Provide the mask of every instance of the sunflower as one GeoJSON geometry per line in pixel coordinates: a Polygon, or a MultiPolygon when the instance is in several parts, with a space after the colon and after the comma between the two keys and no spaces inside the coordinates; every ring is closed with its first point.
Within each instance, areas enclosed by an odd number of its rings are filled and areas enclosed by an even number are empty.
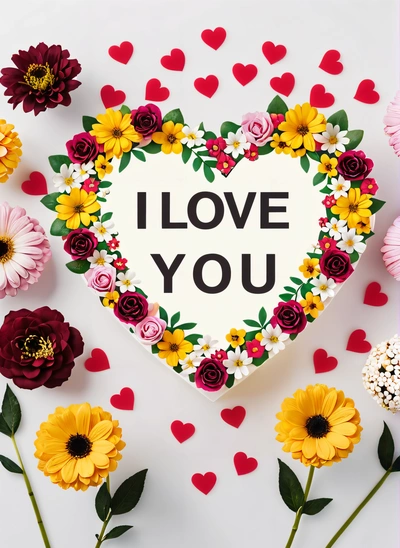
{"type": "Polygon", "coordinates": [[[58,213],[57,219],[66,220],[66,227],[73,230],[77,229],[81,223],[85,226],[89,225],[91,220],[97,220],[97,218],[92,217],[91,214],[99,211],[100,206],[96,199],[96,194],[92,192],[88,193],[84,189],[73,188],[70,194],[63,194],[56,199],[60,205],[55,206],[58,213]]]}
{"type": "Polygon", "coordinates": [[[138,143],[142,140],[142,136],[136,132],[131,122],[131,114],[128,113],[124,115],[119,111],[108,108],[105,114],[101,114],[97,116],[98,124],[93,124],[90,134],[94,136],[99,144],[103,144],[107,161],[114,156],[119,159],[123,153],[128,152],[132,149],[132,143],[138,143]]]}
{"type": "Polygon", "coordinates": [[[353,451],[354,445],[360,441],[361,428],[359,411],[355,409],[353,400],[346,398],[343,392],[322,384],[310,385],[304,390],[299,389],[294,393],[293,398],[286,398],[283,402],[277,417],[280,421],[275,428],[278,433],[276,439],[284,443],[283,450],[287,452],[291,452],[294,459],[299,459],[304,465],[317,467],[328,466],[345,458],[353,451]]]}
{"type": "Polygon", "coordinates": [[[179,123],[175,124],[171,121],[163,123],[161,132],[155,132],[152,136],[152,140],[156,143],[161,145],[161,151],[166,154],[170,154],[172,152],[176,154],[181,154],[183,149],[182,141],[180,140],[187,136],[182,132],[183,124],[179,123]]]}
{"type": "Polygon", "coordinates": [[[330,177],[336,177],[338,173],[336,167],[337,169],[338,162],[337,158],[330,158],[327,154],[323,154],[321,157],[321,162],[318,166],[318,169],[319,173],[327,174],[330,177]]]}
{"type": "Polygon", "coordinates": [[[0,118],[0,183],[5,183],[18,165],[22,152],[21,148],[22,144],[18,136],[18,133],[13,131],[15,125],[7,124],[6,120],[0,118]]]}
{"type": "Polygon", "coordinates": [[[303,260],[303,264],[299,267],[299,271],[302,272],[304,277],[307,278],[315,277],[319,275],[320,273],[319,263],[319,259],[315,258],[307,258],[303,260]]]}
{"type": "Polygon", "coordinates": [[[118,421],[112,419],[111,414],[98,407],[91,408],[88,403],[71,405],[67,408],[57,407],[54,414],[49,415],[47,422],[42,423],[35,442],[36,450],[35,455],[39,460],[38,468],[56,484],[65,489],[72,487],[77,491],[81,490],[85,491],[90,486],[96,486],[101,484],[104,478],[117,468],[117,463],[123,456],[119,453],[126,445],[121,439],[122,433],[118,421]]]}
{"type": "Polygon", "coordinates": [[[322,133],[326,128],[325,116],[318,113],[317,109],[313,107],[307,102],[302,105],[296,105],[294,109],[289,109],[285,115],[285,120],[279,124],[278,129],[283,132],[280,137],[282,141],[289,144],[293,149],[297,149],[303,146],[306,150],[315,151],[315,141],[312,134],[317,133],[322,133]]]}
{"type": "Polygon", "coordinates": [[[360,222],[362,218],[368,218],[373,214],[369,209],[372,203],[370,194],[361,194],[360,188],[350,188],[347,196],[345,197],[341,196],[331,210],[333,214],[339,214],[341,220],[347,220],[348,228],[356,228],[358,223],[360,222]]]}
{"type": "Polygon", "coordinates": [[[172,367],[176,367],[180,360],[184,360],[187,354],[193,351],[193,344],[190,342],[184,339],[185,335],[183,330],[177,329],[172,332],[167,330],[163,333],[163,340],[156,344],[159,350],[158,356],[162,359],[166,359],[168,365],[172,367]]]}
{"type": "Polygon", "coordinates": [[[306,315],[311,315],[314,319],[318,317],[320,311],[324,310],[324,305],[321,301],[320,296],[316,296],[311,292],[307,292],[304,300],[300,300],[300,304],[303,308],[306,315]]]}

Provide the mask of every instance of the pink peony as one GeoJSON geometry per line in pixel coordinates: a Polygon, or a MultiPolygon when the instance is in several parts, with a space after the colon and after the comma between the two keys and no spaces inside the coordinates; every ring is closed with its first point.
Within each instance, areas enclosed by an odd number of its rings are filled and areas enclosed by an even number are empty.
{"type": "Polygon", "coordinates": [[[400,217],[397,217],[394,221],[392,225],[388,230],[384,240],[384,245],[381,250],[387,271],[397,280],[400,281],[400,217]]]}
{"type": "Polygon", "coordinates": [[[155,316],[148,316],[138,323],[135,328],[135,333],[138,339],[145,345],[151,345],[155,344],[161,340],[163,336],[164,332],[166,328],[166,322],[163,320],[155,316]]]}
{"type": "Polygon", "coordinates": [[[248,113],[243,116],[242,121],[242,129],[247,141],[261,147],[265,145],[270,140],[270,137],[274,130],[274,125],[268,112],[256,112],[254,113],[248,113]]]}
{"type": "Polygon", "coordinates": [[[113,292],[115,288],[116,271],[114,267],[110,266],[107,267],[100,265],[90,269],[85,273],[85,279],[86,277],[88,287],[93,289],[100,294],[105,294],[108,292],[113,292]]]}

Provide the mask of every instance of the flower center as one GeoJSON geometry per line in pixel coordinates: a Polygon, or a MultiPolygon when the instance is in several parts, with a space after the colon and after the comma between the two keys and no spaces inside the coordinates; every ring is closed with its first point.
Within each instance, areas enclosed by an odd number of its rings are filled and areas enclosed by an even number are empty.
{"type": "Polygon", "coordinates": [[[315,309],[316,308],[316,304],[314,303],[310,303],[308,308],[311,310],[315,309]]]}
{"type": "Polygon", "coordinates": [[[253,347],[252,350],[253,353],[257,353],[259,349],[257,348],[259,347],[253,347]]]}
{"type": "Polygon", "coordinates": [[[348,240],[347,243],[348,246],[354,246],[354,241],[352,240],[348,240]]]}
{"type": "Polygon", "coordinates": [[[223,162],[223,165],[224,169],[227,169],[229,166],[228,162],[223,162]]]}
{"type": "Polygon", "coordinates": [[[107,233],[107,229],[103,226],[101,226],[98,230],[98,231],[100,234],[104,234],[107,233]]]}
{"type": "Polygon", "coordinates": [[[189,140],[196,140],[196,135],[193,133],[191,133],[187,136],[189,140]]]}
{"type": "Polygon", "coordinates": [[[74,180],[72,177],[69,177],[65,179],[65,183],[67,186],[71,186],[73,184],[74,180]]]}
{"type": "Polygon", "coordinates": [[[92,442],[85,435],[79,434],[71,435],[67,443],[66,444],[66,448],[70,456],[80,459],[85,457],[90,454],[92,447],[92,442]]]}
{"type": "Polygon", "coordinates": [[[235,141],[233,144],[233,147],[236,149],[240,147],[240,143],[239,141],[235,141]]]}
{"type": "Polygon", "coordinates": [[[170,346],[170,350],[174,352],[177,352],[179,350],[179,346],[175,343],[172,343],[170,346]]]}
{"type": "Polygon", "coordinates": [[[341,190],[343,189],[343,185],[339,183],[337,186],[336,190],[340,191],[341,190]]]}
{"type": "Polygon", "coordinates": [[[101,266],[105,264],[105,259],[100,257],[99,257],[96,262],[97,265],[101,265],[101,266]]]}
{"type": "Polygon", "coordinates": [[[309,134],[309,129],[307,125],[300,125],[297,127],[297,131],[300,135],[305,136],[308,132],[309,134]]]}
{"type": "Polygon", "coordinates": [[[112,133],[113,137],[117,138],[121,138],[122,136],[122,131],[118,128],[114,128],[112,133]]]}
{"type": "Polygon", "coordinates": [[[48,87],[53,85],[55,81],[55,76],[50,68],[48,62],[44,65],[38,64],[30,64],[26,73],[24,76],[25,81],[32,89],[40,91],[45,91],[48,87]]]}
{"type": "Polygon", "coordinates": [[[274,335],[270,337],[270,339],[271,343],[275,343],[279,342],[279,340],[277,336],[274,335]]]}
{"type": "Polygon", "coordinates": [[[12,259],[12,258],[14,254],[14,245],[12,239],[12,238],[5,236],[0,236],[0,263],[5,263],[12,259]]]}
{"type": "Polygon", "coordinates": [[[356,204],[350,204],[349,207],[349,211],[355,213],[353,212],[357,212],[358,208],[358,205],[356,204]]]}
{"type": "Polygon", "coordinates": [[[286,147],[286,143],[282,141],[279,141],[278,146],[279,148],[284,149],[286,147]]]}
{"type": "Polygon", "coordinates": [[[307,419],[306,426],[307,431],[309,436],[315,438],[321,438],[325,436],[330,430],[330,426],[328,420],[324,416],[320,415],[315,415],[307,419]]]}
{"type": "Polygon", "coordinates": [[[234,341],[238,341],[238,337],[239,339],[238,335],[231,335],[231,340],[234,341]]]}
{"type": "Polygon", "coordinates": [[[332,144],[337,144],[338,142],[337,137],[335,136],[331,136],[329,140],[329,143],[332,144]]]}
{"type": "Polygon", "coordinates": [[[186,363],[186,368],[190,368],[194,367],[193,361],[190,359],[188,359],[186,363]]]}
{"type": "Polygon", "coordinates": [[[216,145],[213,145],[212,148],[213,151],[218,151],[219,149],[220,148],[216,145]]]}
{"type": "Polygon", "coordinates": [[[123,281],[122,284],[128,287],[131,285],[131,280],[127,279],[123,281]]]}
{"type": "Polygon", "coordinates": [[[171,134],[170,133],[167,137],[168,142],[172,144],[175,143],[176,139],[175,135],[171,134]]]}
{"type": "Polygon", "coordinates": [[[330,163],[326,163],[325,166],[325,167],[328,172],[332,171],[332,165],[330,163]]]}
{"type": "Polygon", "coordinates": [[[311,265],[310,264],[307,268],[307,271],[312,274],[314,271],[314,267],[311,265]]]}
{"type": "Polygon", "coordinates": [[[84,207],[83,204],[78,204],[74,206],[74,212],[76,213],[80,213],[84,211],[84,207]]]}
{"type": "Polygon", "coordinates": [[[210,349],[210,346],[208,344],[204,344],[202,347],[202,350],[206,351],[210,349]]]}
{"type": "Polygon", "coordinates": [[[100,167],[101,169],[106,170],[106,165],[105,164],[101,164],[100,167]]]}
{"type": "Polygon", "coordinates": [[[240,367],[243,366],[243,361],[239,359],[235,361],[234,364],[236,367],[240,367]]]}
{"type": "Polygon", "coordinates": [[[250,155],[251,157],[255,157],[256,156],[256,152],[251,152],[250,155]]]}
{"type": "Polygon", "coordinates": [[[327,285],[323,284],[321,286],[320,284],[320,289],[321,291],[325,291],[327,289],[327,285]]]}
{"type": "Polygon", "coordinates": [[[30,335],[19,342],[19,347],[22,351],[23,356],[31,358],[40,359],[53,358],[54,354],[52,342],[49,338],[40,337],[36,335],[30,335]]]}

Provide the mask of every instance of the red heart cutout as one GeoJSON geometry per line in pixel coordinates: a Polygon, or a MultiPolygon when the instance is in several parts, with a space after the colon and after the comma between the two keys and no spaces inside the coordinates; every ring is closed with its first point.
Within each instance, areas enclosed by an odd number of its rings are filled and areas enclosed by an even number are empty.
{"type": "Polygon", "coordinates": [[[197,91],[202,94],[209,98],[210,98],[214,95],[218,88],[219,84],[218,78],[214,75],[210,75],[205,78],[197,78],[194,82],[194,86],[197,91]]]}
{"type": "Polygon", "coordinates": [[[244,65],[241,63],[236,63],[232,69],[233,74],[237,81],[243,86],[245,86],[255,78],[258,72],[258,70],[256,66],[252,64],[244,65]]]}
{"type": "Polygon", "coordinates": [[[33,171],[29,176],[29,179],[22,183],[21,188],[24,193],[28,195],[44,195],[48,193],[47,184],[46,180],[43,174],[37,171],[33,171]]]}
{"type": "Polygon", "coordinates": [[[329,356],[325,349],[319,349],[314,352],[313,358],[315,373],[323,373],[331,371],[335,369],[338,365],[338,361],[334,356],[329,356]]]}
{"type": "Polygon", "coordinates": [[[243,452],[239,452],[234,455],[234,465],[239,476],[248,474],[254,471],[258,467],[258,463],[256,459],[251,457],[247,457],[247,455],[243,452]]]}
{"type": "Polygon", "coordinates": [[[274,64],[284,58],[287,52],[285,45],[277,45],[275,46],[273,42],[267,40],[262,46],[262,51],[264,55],[270,64],[274,64]]]}
{"type": "Polygon", "coordinates": [[[377,282],[371,282],[367,287],[365,293],[364,300],[364,304],[371,306],[384,306],[388,301],[388,297],[385,293],[381,292],[381,285],[377,282]]]}
{"type": "Polygon", "coordinates": [[[379,93],[374,90],[376,84],[372,80],[368,79],[364,79],[366,80],[361,81],[358,87],[354,98],[359,101],[368,104],[374,104],[378,102],[380,98],[379,93]]]}
{"type": "Polygon", "coordinates": [[[325,91],[325,86],[321,84],[317,84],[312,87],[310,94],[310,104],[315,107],[324,108],[330,107],[334,104],[335,100],[334,96],[332,94],[325,91]]]}
{"type": "Polygon", "coordinates": [[[201,492],[206,495],[212,490],[216,483],[217,479],[216,475],[212,472],[207,472],[205,475],[198,473],[194,474],[191,479],[193,485],[201,492]]]}
{"type": "Polygon", "coordinates": [[[366,353],[371,350],[372,346],[369,342],[365,340],[366,336],[366,332],[362,329],[358,329],[352,332],[348,340],[346,350],[357,353],[366,353]]]}
{"type": "Polygon", "coordinates": [[[161,58],[161,65],[165,68],[169,70],[176,71],[183,71],[185,64],[185,57],[184,53],[181,49],[175,48],[171,50],[171,55],[166,55],[161,58]]]}
{"type": "Polygon", "coordinates": [[[146,86],[145,99],[152,101],[163,101],[169,98],[170,93],[168,88],[161,86],[161,81],[155,78],[151,78],[147,83],[146,86]]]}
{"type": "Polygon", "coordinates": [[[226,30],[221,27],[217,27],[215,30],[207,29],[201,33],[201,37],[204,43],[213,49],[217,51],[224,42],[226,38],[226,30]]]}
{"type": "Polygon", "coordinates": [[[98,372],[110,369],[110,366],[108,358],[106,354],[102,349],[98,348],[94,348],[91,353],[91,357],[90,357],[84,362],[84,366],[88,372],[98,372]]]}
{"type": "Polygon", "coordinates": [[[340,52],[337,50],[328,50],[324,55],[319,66],[319,68],[332,75],[336,75],[340,74],[343,70],[343,64],[339,60],[341,56],[340,52]]]}
{"type": "Polygon", "coordinates": [[[195,432],[195,426],[190,423],[184,423],[180,420],[176,420],[171,423],[170,429],[172,433],[179,443],[182,443],[192,437],[195,432]]]}
{"type": "Polygon", "coordinates": [[[100,93],[102,101],[106,109],[114,107],[120,105],[125,101],[126,97],[125,93],[121,90],[115,90],[113,86],[109,85],[104,85],[101,89],[100,93]]]}
{"type": "Polygon", "coordinates": [[[128,41],[125,41],[120,44],[120,46],[114,45],[109,48],[108,52],[111,58],[123,64],[127,64],[132,56],[134,51],[134,47],[132,43],[128,41]]]}
{"type": "Polygon", "coordinates": [[[117,409],[124,410],[134,410],[134,393],[131,388],[127,387],[121,388],[120,394],[116,394],[111,397],[110,400],[111,405],[117,409]]]}
{"type": "Polygon", "coordinates": [[[273,90],[288,97],[293,90],[295,83],[295,79],[293,73],[285,73],[280,77],[275,77],[270,80],[270,84],[273,90]]]}
{"type": "Polygon", "coordinates": [[[232,409],[226,408],[221,411],[221,418],[228,424],[236,428],[239,428],[246,416],[246,411],[244,407],[240,406],[236,406],[232,409]]]}

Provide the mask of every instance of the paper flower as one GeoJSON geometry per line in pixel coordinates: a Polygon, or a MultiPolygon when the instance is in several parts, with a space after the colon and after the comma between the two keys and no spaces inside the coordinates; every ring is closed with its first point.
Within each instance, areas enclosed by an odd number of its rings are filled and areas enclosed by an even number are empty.
{"type": "Polygon", "coordinates": [[[100,266],[111,267],[111,264],[114,260],[116,256],[114,255],[109,255],[106,250],[102,250],[98,251],[99,250],[95,249],[92,256],[87,258],[90,264],[90,268],[95,268],[96,266],[100,266]]]}
{"type": "Polygon", "coordinates": [[[265,349],[261,344],[261,343],[258,339],[254,339],[254,340],[246,342],[246,347],[249,357],[254,358],[261,358],[264,353],[265,349]]]}
{"type": "Polygon", "coordinates": [[[72,230],[78,229],[81,224],[88,227],[93,218],[90,216],[100,210],[100,205],[97,201],[97,196],[93,193],[88,193],[84,190],[76,188],[73,188],[69,195],[64,194],[60,195],[57,199],[58,204],[55,208],[58,214],[57,218],[66,221],[66,227],[72,230]]]}
{"type": "Polygon", "coordinates": [[[206,147],[209,151],[209,155],[213,157],[219,157],[220,153],[225,150],[227,145],[226,140],[221,137],[219,137],[215,139],[209,139],[206,143],[206,147]]]}
{"type": "Polygon", "coordinates": [[[337,283],[342,283],[352,274],[354,270],[348,253],[343,252],[339,249],[331,248],[322,255],[320,262],[321,273],[325,275],[328,278],[332,278],[337,283]]]}
{"type": "Polygon", "coordinates": [[[246,335],[246,331],[243,329],[238,330],[234,328],[233,327],[227,335],[226,334],[226,339],[230,344],[233,348],[235,348],[244,344],[244,338],[246,335]]]}
{"type": "Polygon", "coordinates": [[[132,143],[139,143],[142,137],[135,129],[131,122],[131,114],[129,113],[123,115],[120,110],[116,111],[109,107],[104,114],[99,114],[97,117],[98,124],[93,124],[90,134],[96,138],[98,144],[104,146],[106,161],[115,156],[118,160],[124,152],[129,152],[132,148],[132,143]]]}
{"type": "Polygon", "coordinates": [[[93,223],[89,230],[94,234],[99,242],[109,242],[112,238],[112,232],[116,234],[115,225],[112,220],[108,220],[103,222],[97,221],[93,223]]]}
{"type": "Polygon", "coordinates": [[[284,333],[293,334],[297,334],[303,331],[308,323],[302,307],[299,303],[293,300],[289,300],[288,302],[279,302],[277,307],[274,308],[272,317],[270,322],[273,327],[279,326],[284,333]]]}
{"type": "Polygon", "coordinates": [[[22,144],[17,132],[13,132],[14,125],[7,123],[5,119],[0,119],[0,183],[5,183],[13,172],[17,167],[20,161],[20,157],[22,154],[22,149],[21,151],[22,144]]]}
{"type": "MultiPolygon", "coordinates": [[[[97,293],[101,295],[105,295],[108,293],[113,293],[115,289],[115,281],[116,271],[113,266],[107,265],[98,265],[93,268],[89,268],[89,269],[84,275],[87,282],[88,287],[94,289],[97,293]]],[[[105,306],[109,306],[108,302],[105,306]]],[[[117,296],[119,297],[118,291],[117,296]]]]}
{"type": "Polygon", "coordinates": [[[247,142],[246,137],[243,132],[241,128],[239,128],[236,133],[232,132],[228,132],[228,135],[226,139],[226,143],[227,145],[225,149],[225,154],[230,154],[234,159],[238,159],[239,155],[244,155],[245,150],[250,149],[250,142],[247,142]]]}
{"type": "Polygon", "coordinates": [[[341,152],[345,152],[346,150],[345,145],[349,144],[350,139],[345,136],[349,133],[345,130],[341,131],[339,125],[334,126],[330,123],[326,123],[326,130],[320,134],[315,134],[314,138],[316,142],[321,143],[321,150],[326,151],[330,154],[334,154],[337,150],[341,152]]]}
{"type": "Polygon", "coordinates": [[[83,183],[85,181],[90,178],[90,176],[96,175],[96,171],[94,169],[94,164],[92,160],[87,163],[79,164],[73,164],[73,170],[72,176],[75,181],[79,183],[83,183]]]}
{"type": "Polygon", "coordinates": [[[235,160],[230,156],[229,155],[224,153],[225,152],[221,152],[218,157],[216,168],[225,176],[229,174],[236,164],[235,160]]]}
{"type": "Polygon", "coordinates": [[[252,357],[249,357],[247,350],[241,351],[240,347],[236,347],[235,351],[228,351],[228,358],[223,361],[223,365],[227,368],[228,375],[233,374],[236,380],[241,380],[244,376],[248,376],[249,372],[248,365],[252,364],[252,357]]]}
{"type": "Polygon", "coordinates": [[[152,136],[152,140],[156,143],[161,145],[161,151],[166,154],[170,154],[172,152],[176,154],[181,154],[183,149],[181,141],[185,136],[182,130],[184,125],[180,123],[174,124],[171,120],[162,125],[162,131],[155,132],[152,136]]]}
{"type": "Polygon", "coordinates": [[[67,237],[64,244],[64,250],[71,256],[72,260],[84,260],[89,258],[97,247],[98,241],[94,234],[89,229],[82,228],[70,232],[67,237]]]}
{"type": "Polygon", "coordinates": [[[383,342],[373,348],[362,371],[362,375],[364,387],[377,403],[382,407],[395,413],[400,411],[400,338],[395,334],[391,339],[383,342]]]}
{"type": "Polygon", "coordinates": [[[58,192],[62,193],[66,192],[66,193],[70,194],[72,189],[81,187],[80,181],[73,177],[74,169],[73,165],[68,166],[65,164],[63,164],[60,169],[60,174],[53,175],[53,182],[58,192]]]}
{"type": "MultiPolygon", "coordinates": [[[[148,316],[141,320],[135,327],[135,334],[142,343],[146,345],[151,345],[155,344],[161,340],[163,336],[164,332],[166,328],[166,322],[160,318],[156,316],[148,316]]],[[[150,304],[149,309],[150,311],[150,304]]]]}
{"type": "Polygon", "coordinates": [[[76,59],[69,59],[69,50],[63,50],[60,45],[53,45],[49,47],[42,42],[35,47],[31,46],[28,51],[19,50],[18,54],[14,54],[11,59],[16,66],[2,69],[0,83],[6,88],[5,95],[11,97],[8,101],[14,108],[22,102],[24,112],[34,111],[35,116],[49,108],[54,108],[60,105],[69,106],[71,102],[70,92],[74,90],[82,84],[74,78],[81,72],[81,66],[76,59]]]}
{"type": "Polygon", "coordinates": [[[195,382],[197,387],[209,392],[214,392],[219,390],[224,386],[228,379],[228,375],[225,366],[218,360],[208,358],[204,358],[196,369],[195,376],[195,382]]]}
{"type": "Polygon", "coordinates": [[[118,282],[117,280],[116,285],[121,293],[125,293],[127,290],[132,292],[136,291],[135,284],[139,284],[140,280],[135,278],[136,274],[133,270],[128,270],[124,273],[120,272],[117,276],[118,282]]]}
{"type": "Polygon", "coordinates": [[[185,126],[181,129],[185,136],[181,139],[181,143],[187,145],[190,149],[196,146],[200,146],[206,143],[206,141],[203,137],[205,132],[203,130],[199,130],[199,126],[193,128],[187,127],[189,126],[185,126]]]}
{"type": "Polygon", "coordinates": [[[383,260],[387,270],[396,280],[400,281],[400,217],[397,217],[389,228],[384,239],[384,245],[381,249],[383,256],[383,260]]]}
{"type": "Polygon", "coordinates": [[[320,276],[311,280],[311,284],[315,287],[312,288],[312,294],[315,296],[319,296],[322,302],[323,302],[328,298],[334,297],[334,288],[337,286],[334,280],[330,278],[327,278],[324,274],[320,274],[320,276]]]}
{"type": "Polygon", "coordinates": [[[112,164],[108,161],[104,155],[100,154],[95,161],[95,167],[98,177],[100,180],[104,179],[104,178],[106,174],[110,174],[113,170],[113,168],[112,164]]]}
{"type": "Polygon", "coordinates": [[[270,146],[274,149],[277,154],[281,154],[282,152],[285,154],[290,154],[292,150],[288,143],[283,140],[282,139],[280,134],[276,133],[272,135],[272,139],[270,143],[270,146]]]}
{"type": "Polygon", "coordinates": [[[347,151],[339,156],[337,168],[338,172],[347,180],[353,181],[356,180],[363,180],[369,175],[374,165],[373,161],[367,157],[363,151],[359,151],[351,150],[352,151],[347,151]]]}
{"type": "Polygon", "coordinates": [[[360,188],[362,194],[367,194],[374,195],[378,192],[379,187],[374,178],[366,178],[361,184],[360,188]]]}
{"type": "Polygon", "coordinates": [[[160,109],[155,105],[150,103],[139,107],[131,112],[132,123],[135,129],[143,138],[139,146],[146,146],[151,140],[151,136],[157,131],[161,130],[162,120],[162,115],[160,109]]]}
{"type": "Polygon", "coordinates": [[[141,293],[127,291],[121,295],[115,308],[114,309],[114,314],[121,322],[134,325],[138,324],[141,321],[148,315],[149,309],[149,304],[146,298],[141,293]]]}
{"type": "Polygon", "coordinates": [[[333,191],[331,193],[336,201],[340,196],[346,197],[349,190],[351,186],[351,182],[345,180],[341,175],[337,178],[331,178],[330,183],[326,186],[333,191]]]}
{"type": "Polygon", "coordinates": [[[319,259],[315,258],[306,258],[303,260],[303,264],[299,266],[299,270],[303,275],[306,279],[318,276],[320,272],[319,265],[319,259]]]}
{"type": "Polygon", "coordinates": [[[396,154],[400,157],[400,90],[396,94],[395,99],[388,105],[387,112],[383,120],[385,125],[384,130],[386,134],[390,136],[389,143],[393,148],[396,154]]]}
{"type": "Polygon", "coordinates": [[[120,294],[116,291],[110,291],[108,292],[107,292],[102,300],[102,302],[103,306],[109,308],[114,309],[118,302],[120,297],[120,294]]]}
{"type": "Polygon", "coordinates": [[[361,218],[369,218],[372,214],[369,208],[372,206],[371,196],[368,194],[361,194],[360,188],[350,188],[347,197],[340,197],[332,208],[332,213],[340,215],[340,220],[346,220],[349,228],[355,228],[361,218]]]}
{"type": "Polygon", "coordinates": [[[264,346],[267,351],[275,355],[280,351],[284,350],[285,346],[284,342],[289,338],[289,333],[283,333],[279,325],[274,326],[270,323],[266,328],[261,331],[262,336],[261,345],[264,346]]]}
{"type": "Polygon", "coordinates": [[[198,355],[202,355],[202,354],[208,358],[210,358],[217,348],[218,340],[213,340],[210,335],[205,335],[204,337],[200,337],[196,345],[194,345],[194,349],[198,355]]]}
{"type": "Polygon", "coordinates": [[[328,233],[334,240],[340,240],[342,236],[342,232],[346,230],[347,224],[346,220],[339,220],[333,216],[330,221],[326,221],[324,226],[321,227],[321,230],[328,233]]]}
{"type": "Polygon", "coordinates": [[[183,330],[179,329],[176,329],[172,332],[168,330],[164,332],[162,341],[158,342],[157,346],[159,350],[158,355],[161,359],[166,359],[167,364],[172,367],[176,367],[180,360],[184,360],[187,354],[191,353],[193,350],[193,344],[190,342],[185,340],[185,335],[183,330]]]}
{"type": "Polygon", "coordinates": [[[338,242],[337,247],[343,251],[345,251],[350,254],[356,251],[361,254],[365,251],[366,245],[363,241],[363,236],[356,235],[356,229],[352,227],[352,229],[342,232],[342,240],[338,242]]]}
{"type": "Polygon", "coordinates": [[[330,177],[336,177],[338,173],[337,169],[336,169],[338,162],[337,158],[333,157],[329,157],[327,154],[323,154],[320,159],[320,163],[318,166],[318,172],[323,174],[327,174],[329,178],[330,177]]]}
{"type": "Polygon", "coordinates": [[[103,147],[98,144],[96,138],[88,132],[81,132],[73,137],[73,138],[66,143],[66,147],[68,152],[68,156],[73,164],[86,164],[94,160],[98,156],[99,152],[103,152],[103,147]]]}
{"type": "Polygon", "coordinates": [[[186,355],[186,356],[183,360],[179,360],[179,363],[182,369],[182,374],[186,376],[187,376],[196,372],[196,368],[199,366],[203,359],[203,358],[199,356],[197,352],[191,352],[191,353],[186,355]]]}
{"type": "Polygon", "coordinates": [[[307,316],[309,314],[314,319],[318,317],[320,311],[324,310],[324,304],[323,304],[320,296],[315,295],[311,292],[307,292],[304,299],[301,300],[300,303],[304,310],[304,312],[307,316]]]}
{"type": "Polygon", "coordinates": [[[274,130],[274,126],[270,114],[266,112],[256,112],[243,115],[241,124],[243,132],[248,142],[261,147],[265,145],[272,138],[270,137],[274,130]]]}
{"type": "Polygon", "coordinates": [[[319,114],[316,108],[312,107],[308,102],[301,105],[296,105],[294,109],[289,109],[285,115],[285,120],[279,124],[278,129],[283,132],[280,137],[281,140],[289,145],[294,149],[303,147],[309,151],[315,151],[315,141],[313,135],[325,131],[326,127],[325,119],[323,114],[319,114]]]}
{"type": "Polygon", "coordinates": [[[257,145],[251,144],[249,149],[246,150],[244,156],[250,161],[255,161],[259,158],[259,154],[257,145]]]}

